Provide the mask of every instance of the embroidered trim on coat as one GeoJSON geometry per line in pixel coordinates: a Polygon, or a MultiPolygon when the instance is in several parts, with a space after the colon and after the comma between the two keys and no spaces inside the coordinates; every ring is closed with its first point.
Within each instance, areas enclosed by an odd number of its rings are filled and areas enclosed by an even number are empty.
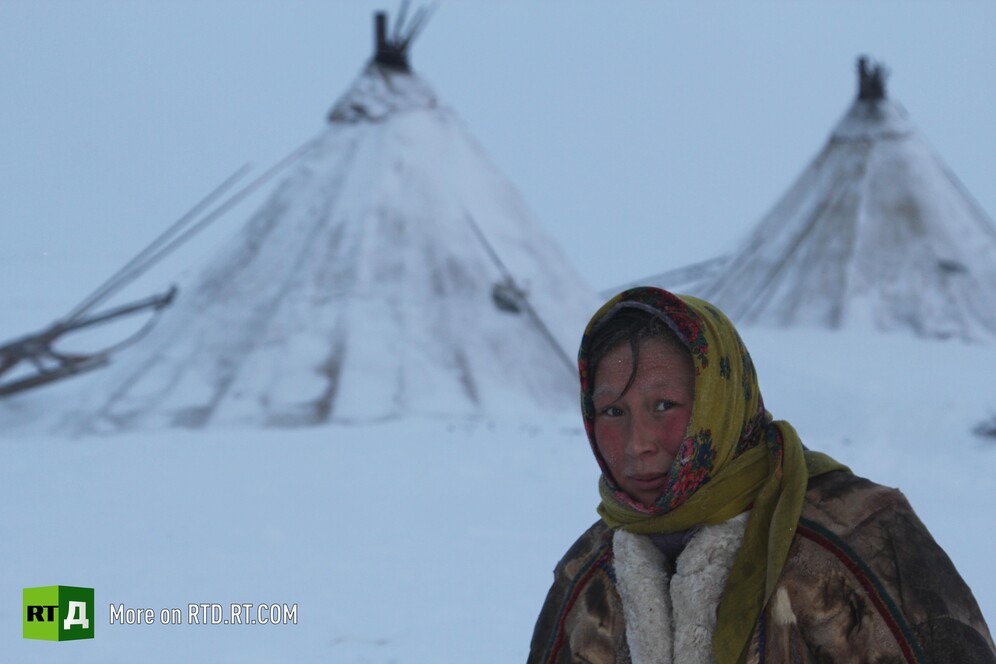
{"type": "Polygon", "coordinates": [[[546,662],[551,662],[555,661],[563,644],[565,632],[564,624],[579,595],[594,574],[601,568],[609,568],[608,561],[612,556],[612,548],[607,546],[596,552],[584,565],[568,587],[568,591],[565,595],[565,601],[558,613],[558,619],[556,628],[553,632],[546,646],[544,655],[541,661],[546,662]]]}
{"type": "Polygon", "coordinates": [[[805,518],[800,518],[797,533],[834,554],[848,569],[861,584],[892,633],[907,662],[914,663],[927,661],[921,646],[912,630],[888,593],[875,574],[859,556],[842,540],[829,530],[817,523],[805,518]]]}

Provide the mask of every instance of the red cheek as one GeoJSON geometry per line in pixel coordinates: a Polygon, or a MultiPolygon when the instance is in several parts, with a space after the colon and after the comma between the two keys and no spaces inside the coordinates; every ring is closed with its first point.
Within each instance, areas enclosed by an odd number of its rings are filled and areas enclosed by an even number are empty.
{"type": "Polygon", "coordinates": [[[687,422],[682,422],[678,421],[669,426],[666,431],[664,436],[661,437],[663,444],[662,446],[669,455],[675,456],[680,448],[686,433],[687,426],[687,422]]]}
{"type": "Polygon", "coordinates": [[[619,426],[614,426],[610,424],[601,424],[596,422],[594,429],[596,444],[604,460],[611,467],[618,463],[624,452],[625,442],[624,434],[619,426]]]}

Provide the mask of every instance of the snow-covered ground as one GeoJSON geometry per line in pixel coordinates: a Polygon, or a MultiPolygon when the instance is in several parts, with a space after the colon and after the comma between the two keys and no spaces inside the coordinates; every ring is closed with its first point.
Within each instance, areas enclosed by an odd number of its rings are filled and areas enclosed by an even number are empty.
{"type": "MultiPolygon", "coordinates": [[[[559,415],[544,420],[408,418],[374,425],[260,430],[173,431],[76,439],[14,435],[0,439],[0,493],[6,516],[0,546],[0,619],[4,662],[425,662],[522,662],[553,566],[575,537],[596,518],[596,471],[577,415],[559,415]],[[95,587],[98,619],[94,640],[57,643],[21,639],[18,614],[21,588],[57,584],[95,587]],[[297,603],[297,625],[109,625],[109,604],[140,609],[182,608],[185,623],[190,603],[297,603]]],[[[970,430],[993,406],[991,385],[996,346],[919,341],[908,336],[751,328],[741,331],[756,361],[766,402],[776,417],[791,420],[809,446],[827,451],[863,475],[902,489],[973,589],[989,622],[996,620],[996,578],[986,563],[996,546],[990,515],[996,505],[996,441],[976,437],[970,430]]]]}

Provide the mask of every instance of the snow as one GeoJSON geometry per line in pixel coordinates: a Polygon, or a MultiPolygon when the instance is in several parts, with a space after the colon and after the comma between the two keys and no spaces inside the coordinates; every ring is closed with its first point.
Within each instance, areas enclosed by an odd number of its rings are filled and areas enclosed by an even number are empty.
{"type": "Polygon", "coordinates": [[[339,122],[381,121],[400,111],[406,111],[414,109],[430,109],[439,105],[434,91],[420,77],[370,63],[361,75],[347,91],[335,104],[330,112],[330,119],[339,122]]]}
{"type": "MultiPolygon", "coordinates": [[[[99,619],[93,641],[62,644],[7,638],[4,656],[20,662],[175,662],[494,662],[522,661],[554,565],[574,539],[595,519],[597,471],[577,414],[540,417],[523,412],[502,417],[406,417],[379,424],[331,424],[309,428],[180,430],[72,438],[23,436],[1,438],[0,496],[9,514],[0,551],[4,597],[17,597],[22,587],[59,584],[95,587],[99,619]],[[202,603],[298,603],[297,625],[109,625],[109,604],[160,609],[202,603]]],[[[991,404],[991,368],[996,365],[996,347],[882,334],[750,328],[740,330],[756,362],[766,404],[776,417],[790,420],[808,446],[828,452],[860,474],[902,490],[972,588],[990,622],[996,617],[996,578],[987,567],[996,541],[988,515],[996,505],[996,452],[992,440],[973,436],[971,428],[991,404]]],[[[11,633],[16,629],[16,600],[0,611],[11,633]]]]}

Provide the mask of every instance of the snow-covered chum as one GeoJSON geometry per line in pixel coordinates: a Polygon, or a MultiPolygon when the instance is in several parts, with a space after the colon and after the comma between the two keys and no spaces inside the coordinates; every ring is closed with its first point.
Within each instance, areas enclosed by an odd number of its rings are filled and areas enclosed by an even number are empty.
{"type": "Polygon", "coordinates": [[[579,354],[582,414],[594,455],[601,469],[599,519],[563,556],[535,627],[529,662],[718,662],[996,662],[996,647],[971,591],[900,492],[859,477],[829,456],[807,449],[790,423],[773,419],[762,399],[753,362],[737,331],[725,315],[706,301],[647,286],[623,291],[598,310],[585,331],[579,354]]]}

